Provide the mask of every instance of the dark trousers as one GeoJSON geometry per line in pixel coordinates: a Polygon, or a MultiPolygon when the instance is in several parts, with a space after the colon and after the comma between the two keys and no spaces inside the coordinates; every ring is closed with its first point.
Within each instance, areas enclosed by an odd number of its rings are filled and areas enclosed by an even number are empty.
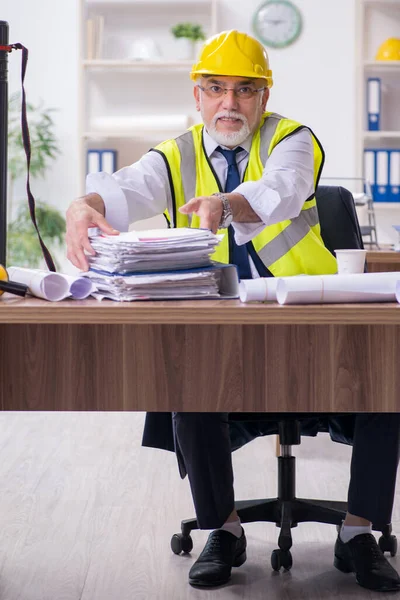
{"type": "MultiPolygon", "coordinates": [[[[212,529],[221,527],[233,510],[234,506],[233,472],[232,465],[228,413],[174,413],[176,438],[188,475],[199,527],[203,529],[212,529]]],[[[400,445],[400,413],[381,414],[368,413],[355,416],[355,423],[348,495],[348,512],[371,521],[377,528],[391,522],[400,445]]]]}

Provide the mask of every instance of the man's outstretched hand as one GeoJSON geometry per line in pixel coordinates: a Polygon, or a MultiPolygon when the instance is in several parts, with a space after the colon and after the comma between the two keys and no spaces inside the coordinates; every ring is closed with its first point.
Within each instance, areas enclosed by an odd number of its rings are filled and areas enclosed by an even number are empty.
{"type": "Polygon", "coordinates": [[[72,202],[66,213],[66,232],[67,258],[71,261],[73,265],[84,271],[88,270],[89,265],[85,251],[89,254],[94,255],[95,251],[90,244],[88,236],[88,229],[91,227],[97,227],[103,232],[110,235],[117,235],[119,232],[112,227],[106,220],[104,216],[104,204],[101,198],[98,194],[90,194],[72,202]]]}
{"type": "Polygon", "coordinates": [[[200,219],[200,228],[209,229],[215,234],[218,230],[222,215],[223,209],[222,200],[217,196],[201,196],[192,199],[183,206],[178,209],[183,214],[196,214],[200,219]]]}

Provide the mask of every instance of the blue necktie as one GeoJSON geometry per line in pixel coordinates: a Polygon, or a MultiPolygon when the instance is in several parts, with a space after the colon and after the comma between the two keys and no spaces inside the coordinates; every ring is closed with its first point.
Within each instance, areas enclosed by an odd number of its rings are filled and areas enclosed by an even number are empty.
{"type": "MultiPolygon", "coordinates": [[[[240,279],[251,279],[252,275],[246,245],[239,246],[235,243],[233,226],[229,226],[228,231],[229,247],[230,261],[238,267],[240,279]]],[[[236,154],[243,149],[240,146],[233,150],[229,150],[223,149],[218,146],[217,149],[224,157],[227,160],[228,166],[227,176],[225,186],[225,192],[229,193],[238,187],[240,183],[240,176],[236,160],[236,154]]]]}

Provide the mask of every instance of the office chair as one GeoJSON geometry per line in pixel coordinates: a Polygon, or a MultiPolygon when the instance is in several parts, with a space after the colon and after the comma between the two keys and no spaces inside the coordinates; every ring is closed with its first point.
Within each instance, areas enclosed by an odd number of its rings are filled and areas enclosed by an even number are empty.
{"type": "MultiPolygon", "coordinates": [[[[295,458],[292,454],[292,446],[301,444],[301,424],[304,420],[321,415],[304,413],[283,414],[261,413],[230,413],[231,421],[273,421],[278,423],[278,429],[281,454],[278,458],[278,493],[276,498],[239,501],[235,502],[235,506],[242,523],[263,521],[276,523],[280,530],[278,541],[278,549],[273,550],[271,557],[272,570],[278,571],[282,568],[289,570],[292,566],[292,556],[290,550],[292,545],[291,528],[302,522],[311,521],[336,525],[339,530],[347,510],[347,502],[309,499],[300,499],[296,497],[295,482],[295,458]]],[[[322,236],[325,245],[333,254],[335,249],[364,248],[352,195],[348,190],[342,187],[320,186],[317,190],[316,197],[322,236]]],[[[198,527],[196,519],[189,519],[181,522],[181,533],[172,535],[171,548],[175,554],[192,551],[193,543],[190,532],[198,527]]],[[[395,556],[397,551],[397,538],[391,534],[392,528],[391,524],[383,528],[379,543],[381,550],[390,552],[391,556],[395,556]]]]}
{"type": "MultiPolygon", "coordinates": [[[[353,189],[353,197],[355,206],[366,208],[367,224],[363,225],[360,225],[361,236],[364,244],[372,248],[380,249],[377,236],[377,228],[373,197],[372,186],[369,180],[363,177],[324,177],[319,181],[327,181],[331,186],[333,181],[348,184],[345,182],[351,182],[351,185],[363,190],[359,193],[355,193],[353,189]]],[[[337,182],[332,185],[339,185],[337,182]]]]}

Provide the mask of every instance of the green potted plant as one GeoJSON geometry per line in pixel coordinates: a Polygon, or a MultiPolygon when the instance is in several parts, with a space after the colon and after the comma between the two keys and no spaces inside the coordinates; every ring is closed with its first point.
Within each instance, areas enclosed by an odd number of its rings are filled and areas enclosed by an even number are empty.
{"type": "MultiPolygon", "coordinates": [[[[26,176],[26,160],[21,133],[20,120],[21,95],[17,93],[11,96],[9,103],[8,152],[8,204],[7,208],[9,220],[7,238],[7,264],[34,268],[44,266],[44,262],[36,231],[31,221],[27,199],[22,199],[14,206],[14,193],[16,180],[26,176]]],[[[31,149],[30,175],[32,179],[44,176],[48,168],[60,152],[54,132],[54,122],[51,115],[54,109],[45,108],[42,103],[35,105],[27,102],[27,113],[30,133],[31,149]]],[[[42,201],[36,199],[37,221],[43,240],[51,252],[62,247],[65,228],[65,220],[60,211],[42,201]]]]}
{"type": "Polygon", "coordinates": [[[205,40],[205,35],[201,25],[188,22],[183,22],[177,24],[171,28],[171,32],[175,38],[178,49],[178,58],[183,59],[193,59],[195,54],[196,44],[205,40]]]}

